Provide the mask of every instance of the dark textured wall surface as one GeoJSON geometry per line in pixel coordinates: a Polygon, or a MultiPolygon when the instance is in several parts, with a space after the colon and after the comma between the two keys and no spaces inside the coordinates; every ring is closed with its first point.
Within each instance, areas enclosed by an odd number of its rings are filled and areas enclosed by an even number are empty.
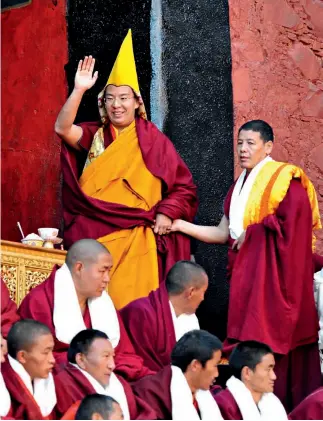
{"type": "MultiPolygon", "coordinates": [[[[163,39],[162,73],[166,87],[168,115],[165,121],[164,131],[171,139],[191,170],[198,186],[200,204],[198,218],[200,224],[214,224],[219,222],[221,217],[224,197],[233,179],[232,126],[232,112],[231,61],[228,4],[227,0],[210,1],[206,0],[192,1],[172,0],[162,1],[163,39]]],[[[67,69],[70,90],[72,87],[77,61],[86,54],[93,54],[98,60],[99,80],[94,88],[86,94],[78,114],[78,121],[93,120],[98,119],[96,100],[96,95],[105,84],[121,43],[129,27],[133,28],[134,47],[140,86],[146,106],[149,110],[149,89],[151,80],[150,41],[150,17],[151,1],[132,2],[125,0],[106,1],[94,0],[70,0],[68,22],[70,59],[67,69]]],[[[226,248],[198,244],[197,259],[208,271],[210,278],[210,285],[206,298],[199,315],[202,327],[214,332],[221,337],[225,337],[225,330],[228,290],[225,278],[226,248]]]]}
{"type": "MultiPolygon", "coordinates": [[[[165,29],[164,40],[164,79],[167,90],[169,114],[166,119],[165,130],[190,168],[197,183],[200,203],[197,221],[201,224],[214,224],[219,222],[223,213],[223,200],[233,180],[233,172],[232,129],[233,125],[231,71],[230,33],[229,29],[228,0],[211,1],[207,0],[191,1],[173,0],[162,2],[163,25],[165,29]]],[[[225,279],[226,251],[225,246],[211,246],[199,243],[197,250],[197,261],[205,267],[210,277],[210,285],[206,297],[199,314],[201,325],[221,337],[225,336],[225,328],[228,293],[228,286],[225,279]]]]}

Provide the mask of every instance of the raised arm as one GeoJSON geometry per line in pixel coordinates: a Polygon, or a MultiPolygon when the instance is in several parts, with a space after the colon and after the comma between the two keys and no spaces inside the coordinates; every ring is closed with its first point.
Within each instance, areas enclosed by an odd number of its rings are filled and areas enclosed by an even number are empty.
{"type": "Polygon", "coordinates": [[[79,126],[75,125],[74,121],[84,93],[94,85],[98,77],[98,72],[93,73],[95,63],[95,59],[90,56],[83,59],[85,60],[80,60],[75,77],[74,87],[73,91],[58,115],[55,125],[55,132],[67,143],[75,149],[80,150],[81,148],[78,143],[83,133],[83,129],[79,126]]]}
{"type": "Polygon", "coordinates": [[[229,223],[227,218],[224,214],[218,226],[202,226],[193,224],[183,220],[174,220],[170,231],[177,231],[192,237],[198,240],[202,241],[206,243],[224,244],[228,241],[229,235],[229,223]]]}

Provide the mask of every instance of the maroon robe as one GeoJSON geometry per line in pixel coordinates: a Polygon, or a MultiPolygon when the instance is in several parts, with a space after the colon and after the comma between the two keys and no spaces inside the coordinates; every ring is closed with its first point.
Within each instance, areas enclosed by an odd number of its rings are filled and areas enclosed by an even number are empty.
{"type": "MultiPolygon", "coordinates": [[[[172,420],[172,403],[170,389],[172,374],[171,365],[165,367],[155,375],[151,375],[139,380],[133,384],[133,389],[134,393],[148,403],[150,407],[154,410],[159,420],[172,420]]],[[[213,396],[217,394],[220,388],[220,387],[216,385],[210,389],[213,396]]],[[[198,412],[197,402],[193,402],[198,412]]]]}
{"type": "Polygon", "coordinates": [[[242,415],[238,406],[233,396],[229,390],[227,389],[226,389],[214,395],[214,398],[218,405],[224,420],[243,420],[242,415]]]}
{"type": "Polygon", "coordinates": [[[1,333],[4,338],[6,338],[10,329],[12,325],[20,319],[20,318],[17,312],[17,305],[10,297],[8,289],[2,278],[1,281],[1,333]]]}
{"type": "Polygon", "coordinates": [[[310,395],[302,402],[289,414],[288,418],[294,420],[323,420],[323,386],[314,392],[310,395]]]}
{"type": "MultiPolygon", "coordinates": [[[[318,344],[318,318],[314,300],[313,287],[312,212],[306,191],[298,180],[292,180],[286,195],[274,215],[267,216],[262,223],[250,225],[247,229],[245,240],[239,252],[229,250],[229,262],[228,273],[230,281],[230,292],[227,337],[226,345],[246,340],[257,340],[268,344],[276,354],[276,373],[278,378],[275,384],[275,392],[287,409],[291,409],[321,384],[318,344]]],[[[225,214],[229,219],[229,210],[233,188],[232,186],[225,201],[225,214]]],[[[230,237],[228,245],[232,245],[234,240],[230,237]]],[[[231,348],[225,346],[224,351],[231,348]]]]}
{"type": "MultiPolygon", "coordinates": [[[[61,342],[56,338],[55,329],[53,322],[54,296],[54,283],[56,270],[60,267],[56,265],[53,270],[49,278],[29,292],[22,302],[18,310],[22,319],[31,318],[39,321],[47,325],[50,329],[55,341],[54,354],[57,366],[55,372],[64,366],[67,362],[67,351],[70,345],[61,342]]],[[[147,369],[143,364],[142,358],[136,355],[121,318],[117,311],[120,329],[120,339],[115,351],[115,359],[116,367],[115,371],[131,382],[153,372],[147,369]]],[[[91,328],[91,321],[89,312],[84,313],[84,321],[87,328],[91,328]]],[[[68,322],[68,308],[67,310],[67,324],[68,322]]]]}
{"type": "Polygon", "coordinates": [[[155,412],[159,420],[172,420],[172,404],[170,391],[170,387],[172,375],[171,366],[165,367],[155,375],[148,376],[134,383],[133,388],[135,394],[149,404],[149,405],[155,412]]]}
{"type": "Polygon", "coordinates": [[[151,292],[148,297],[138,299],[129,304],[120,311],[121,316],[135,350],[137,354],[143,358],[145,366],[152,370],[157,371],[170,364],[171,360],[170,358],[172,350],[176,343],[175,332],[169,302],[168,294],[164,283],[156,290],[151,292]]]}
{"type": "Polygon", "coordinates": [[[1,364],[1,371],[8,391],[11,399],[11,408],[8,415],[9,419],[12,417],[18,420],[30,420],[57,419],[56,414],[56,405],[51,414],[44,418],[37,403],[34,398],[20,378],[11,367],[7,360],[1,364]]]}
{"type": "MultiPolygon", "coordinates": [[[[57,392],[57,411],[62,417],[70,407],[76,402],[83,399],[86,395],[97,393],[91,384],[81,371],[69,364],[63,370],[55,376],[55,384],[57,392]]],[[[121,377],[117,376],[119,380],[122,384],[126,395],[131,419],[156,419],[156,415],[149,405],[139,397],[135,396],[130,385],[121,377]]]]}
{"type": "MultiPolygon", "coordinates": [[[[127,229],[142,225],[151,226],[157,213],[162,213],[173,220],[179,218],[192,221],[197,209],[196,187],[193,182],[192,175],[184,162],[179,156],[170,140],[151,123],[138,117],[136,121],[136,126],[140,149],[145,163],[149,171],[163,182],[162,200],[153,208],[149,211],[108,202],[93,198],[84,194],[78,182],[80,172],[84,165],[86,154],[70,148],[63,143],[62,147],[61,162],[63,177],[62,199],[63,205],[63,215],[65,224],[64,239],[67,248],[76,241],[85,238],[97,239],[118,230],[127,229]]],[[[176,261],[184,259],[190,259],[190,239],[179,233],[172,233],[164,236],[156,236],[158,255],[160,280],[164,280],[166,274],[176,261]]],[[[96,123],[82,123],[83,134],[80,144],[85,150],[89,150],[94,134],[100,126],[96,123]]],[[[106,148],[113,140],[111,132],[108,127],[104,132],[106,148]]]]}

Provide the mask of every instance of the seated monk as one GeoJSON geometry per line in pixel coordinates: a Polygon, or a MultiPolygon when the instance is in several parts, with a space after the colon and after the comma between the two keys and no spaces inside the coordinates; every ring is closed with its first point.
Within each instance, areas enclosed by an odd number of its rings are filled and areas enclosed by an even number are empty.
{"type": "Polygon", "coordinates": [[[190,239],[178,233],[170,234],[171,222],[178,217],[192,222],[197,208],[196,188],[190,172],[170,141],[155,125],[147,121],[143,102],[140,94],[130,30],[121,47],[107,83],[98,96],[101,122],[73,124],[84,93],[94,85],[99,74],[93,72],[95,61],[91,55],[80,61],[76,74],[74,89],[58,116],[55,126],[56,132],[62,140],[62,163],[63,185],[62,198],[65,225],[64,244],[68,247],[76,241],[83,238],[97,239],[109,249],[114,257],[109,293],[118,310],[137,298],[148,296],[149,292],[157,288],[175,262],[182,259],[190,260],[190,239]]]}
{"type": "MultiPolygon", "coordinates": [[[[11,410],[11,402],[10,395],[4,382],[4,380],[1,371],[0,372],[0,398],[1,396],[0,403],[0,415],[1,419],[13,419],[9,417],[8,416],[8,415],[11,410]]],[[[1,348],[0,353],[0,358],[1,364],[5,362],[5,356],[7,352],[6,348],[6,344],[3,339],[2,335],[0,335],[1,348]]]]}
{"type": "Polygon", "coordinates": [[[311,394],[302,402],[289,414],[288,418],[292,420],[323,420],[323,386],[315,391],[311,394]]]}
{"type": "Polygon", "coordinates": [[[170,364],[172,350],[177,342],[186,332],[199,328],[199,323],[195,313],[204,296],[206,290],[208,286],[208,277],[204,269],[196,263],[189,261],[179,261],[170,270],[164,283],[155,291],[151,292],[148,297],[139,299],[127,305],[121,312],[121,316],[137,354],[142,357],[146,366],[152,370],[157,371],[170,364]]]}
{"type": "Polygon", "coordinates": [[[163,368],[160,372],[140,380],[133,385],[134,392],[152,407],[155,411],[157,415],[157,419],[164,420],[223,420],[220,411],[210,391],[210,389],[218,375],[218,370],[217,366],[221,358],[221,352],[222,344],[218,338],[203,330],[195,330],[187,333],[178,341],[173,350],[171,356],[171,365],[163,368]]]}
{"type": "Polygon", "coordinates": [[[53,355],[54,341],[51,333],[48,327],[43,324],[33,320],[20,320],[14,324],[10,330],[7,338],[8,356],[8,360],[1,364],[1,369],[4,381],[11,398],[11,407],[8,416],[15,419],[28,420],[56,419],[56,392],[53,377],[51,373],[55,364],[55,360],[53,355]]]}
{"type": "Polygon", "coordinates": [[[104,395],[95,393],[96,394],[87,395],[82,401],[76,413],[75,420],[123,420],[124,418],[121,408],[119,404],[116,400],[109,396],[104,395]]]}
{"type": "Polygon", "coordinates": [[[225,420],[259,420],[264,419],[271,420],[287,420],[287,415],[283,406],[279,399],[273,393],[276,376],[274,372],[275,362],[273,351],[267,345],[254,341],[246,341],[238,344],[230,356],[229,366],[233,375],[226,383],[227,388],[214,396],[225,420]]]}
{"type": "Polygon", "coordinates": [[[10,297],[8,289],[2,278],[1,280],[1,333],[5,339],[6,338],[11,327],[14,323],[20,319],[20,318],[17,312],[17,305],[10,297]]]}
{"type": "Polygon", "coordinates": [[[131,387],[122,377],[119,377],[113,373],[115,367],[114,360],[114,350],[106,334],[100,331],[92,329],[80,331],[71,342],[68,352],[68,363],[63,371],[62,371],[55,376],[55,381],[57,392],[57,407],[60,414],[66,413],[63,418],[66,419],[74,419],[77,410],[81,400],[87,395],[95,393],[110,396],[119,403],[125,420],[136,419],[155,419],[155,413],[144,401],[133,394],[131,387]]]}
{"type": "Polygon", "coordinates": [[[86,328],[93,328],[101,330],[108,335],[115,350],[116,358],[116,371],[121,374],[129,380],[134,380],[151,373],[143,364],[142,358],[136,355],[126,331],[121,318],[118,314],[111,299],[105,290],[110,280],[110,272],[113,265],[111,254],[103,245],[95,240],[85,239],[74,243],[67,253],[66,262],[61,268],[55,266],[49,278],[30,292],[20,305],[19,312],[21,318],[31,318],[44,323],[49,326],[55,339],[54,355],[58,363],[63,366],[67,361],[67,352],[70,342],[76,334],[86,328]]]}

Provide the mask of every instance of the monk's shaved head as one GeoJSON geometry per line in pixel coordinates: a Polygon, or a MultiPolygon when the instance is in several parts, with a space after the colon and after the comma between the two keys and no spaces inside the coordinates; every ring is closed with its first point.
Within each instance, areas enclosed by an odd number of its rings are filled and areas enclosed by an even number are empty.
{"type": "Polygon", "coordinates": [[[17,353],[20,351],[29,351],[33,347],[40,337],[48,335],[51,335],[51,331],[46,325],[35,320],[29,319],[25,319],[17,322],[12,326],[8,334],[7,341],[8,354],[13,358],[16,359],[17,353]]]}
{"type": "Polygon", "coordinates": [[[110,254],[107,248],[99,242],[95,240],[91,239],[83,239],[74,243],[70,248],[67,253],[66,259],[65,263],[71,271],[76,262],[81,262],[85,265],[90,265],[97,262],[99,256],[103,254],[110,254]]]}
{"type": "Polygon", "coordinates": [[[167,275],[166,280],[166,288],[169,295],[172,296],[182,294],[186,289],[191,287],[200,288],[207,283],[208,278],[206,273],[203,267],[191,261],[182,260],[177,262],[170,270],[167,275]]]}

